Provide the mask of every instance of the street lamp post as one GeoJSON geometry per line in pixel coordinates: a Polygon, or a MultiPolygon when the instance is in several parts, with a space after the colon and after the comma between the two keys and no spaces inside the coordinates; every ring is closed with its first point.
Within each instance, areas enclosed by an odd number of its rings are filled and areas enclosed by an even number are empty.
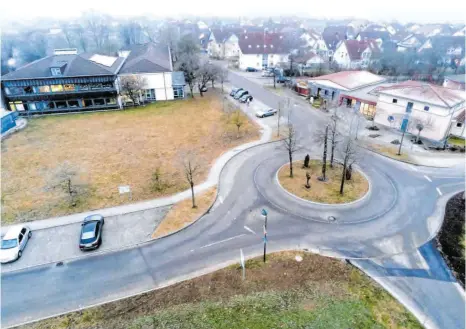
{"type": "Polygon", "coordinates": [[[264,209],[262,209],[261,213],[264,218],[265,218],[264,227],[264,239],[263,237],[264,243],[264,251],[263,258],[264,264],[266,261],[266,253],[267,235],[267,216],[268,214],[266,210],[264,209]]]}

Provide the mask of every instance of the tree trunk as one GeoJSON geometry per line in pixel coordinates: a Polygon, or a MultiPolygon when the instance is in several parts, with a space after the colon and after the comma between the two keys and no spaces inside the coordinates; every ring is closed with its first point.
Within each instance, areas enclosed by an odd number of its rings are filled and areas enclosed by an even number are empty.
{"type": "Polygon", "coordinates": [[[191,98],[194,98],[193,87],[195,87],[191,84],[189,84],[190,91],[191,95],[191,98]]]}
{"type": "Polygon", "coordinates": [[[292,158],[292,154],[291,150],[289,150],[289,154],[290,168],[290,176],[292,179],[293,175],[293,167],[292,158]]]}
{"type": "Polygon", "coordinates": [[[222,93],[224,93],[224,84],[222,80],[221,83],[222,93]]]}
{"type": "Polygon", "coordinates": [[[352,165],[350,164],[346,170],[345,177],[346,175],[346,180],[351,180],[352,176],[352,165]]]}
{"type": "Polygon", "coordinates": [[[345,155],[345,159],[344,161],[342,175],[341,179],[340,194],[343,195],[344,189],[345,178],[346,170],[347,161],[347,157],[345,155]]]}
{"type": "Polygon", "coordinates": [[[240,126],[237,126],[237,140],[239,138],[240,126]]]}
{"type": "Polygon", "coordinates": [[[202,87],[200,86],[198,86],[199,92],[200,92],[200,96],[203,97],[202,87]]]}
{"type": "Polygon", "coordinates": [[[326,167],[327,153],[327,149],[328,131],[328,127],[327,125],[325,133],[324,146],[323,157],[322,174],[322,180],[325,181],[326,179],[326,167]]]}
{"type": "Polygon", "coordinates": [[[212,88],[214,88],[214,80],[211,80],[212,88]]]}
{"type": "Polygon", "coordinates": [[[275,89],[276,87],[276,76],[274,72],[273,79],[273,85],[275,89]]]}
{"type": "Polygon", "coordinates": [[[334,140],[334,136],[333,135],[332,143],[331,152],[330,167],[333,168],[334,157],[334,153],[336,144],[334,140]]]}
{"type": "Polygon", "coordinates": [[[192,195],[192,208],[197,208],[195,201],[195,196],[193,187],[194,185],[192,182],[190,183],[192,195]]]}

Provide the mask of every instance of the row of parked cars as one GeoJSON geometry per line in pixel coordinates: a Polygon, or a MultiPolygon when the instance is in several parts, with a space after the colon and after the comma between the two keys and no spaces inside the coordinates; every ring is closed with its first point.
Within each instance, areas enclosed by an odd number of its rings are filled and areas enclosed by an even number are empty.
{"type": "Polygon", "coordinates": [[[242,103],[250,102],[254,99],[253,98],[249,93],[248,91],[242,88],[233,88],[230,94],[234,99],[238,100],[242,103]]]}
{"type": "MultiPolygon", "coordinates": [[[[23,252],[28,242],[32,236],[32,232],[28,226],[22,225],[15,225],[7,231],[7,233],[1,238],[0,259],[0,263],[9,263],[21,258],[23,252]]],[[[96,214],[97,215],[91,215],[86,217],[81,225],[81,231],[79,239],[79,246],[80,250],[93,250],[98,248],[102,243],[102,237],[104,222],[104,217],[96,214]]]]}

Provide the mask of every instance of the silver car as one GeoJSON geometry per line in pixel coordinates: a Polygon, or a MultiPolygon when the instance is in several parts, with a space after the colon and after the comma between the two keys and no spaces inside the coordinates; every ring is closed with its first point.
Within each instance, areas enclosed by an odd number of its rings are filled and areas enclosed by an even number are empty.
{"type": "Polygon", "coordinates": [[[22,256],[22,253],[32,235],[32,231],[26,226],[21,225],[17,225],[9,229],[1,241],[0,258],[0,263],[6,263],[14,261],[18,259],[22,256]]]}

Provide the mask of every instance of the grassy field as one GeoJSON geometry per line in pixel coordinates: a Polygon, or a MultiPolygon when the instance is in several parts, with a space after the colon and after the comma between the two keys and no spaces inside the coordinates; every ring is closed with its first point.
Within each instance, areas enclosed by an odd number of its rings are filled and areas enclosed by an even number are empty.
{"type": "Polygon", "coordinates": [[[214,202],[216,195],[216,187],[213,187],[200,194],[195,196],[196,204],[197,208],[192,208],[192,198],[186,199],[174,205],[167,214],[163,220],[153,233],[152,236],[154,238],[162,236],[178,230],[191,223],[204,213],[212,204],[214,202]]]}
{"type": "Polygon", "coordinates": [[[236,127],[222,110],[222,104],[215,95],[210,94],[203,98],[157,103],[144,107],[122,111],[60,115],[31,119],[26,129],[13,135],[2,143],[2,222],[6,224],[27,221],[112,206],[128,202],[128,197],[121,198],[118,192],[118,185],[131,185],[133,201],[149,199],[178,192],[188,187],[183,174],[180,157],[185,151],[193,151],[197,153],[196,161],[201,165],[196,179],[199,183],[204,180],[214,160],[227,149],[258,138],[258,127],[244,116],[245,124],[241,127],[238,139],[236,127]],[[76,172],[73,183],[79,184],[81,193],[77,198],[77,206],[72,206],[63,190],[56,187],[56,178],[64,161],[76,172]],[[159,183],[155,185],[154,174],[158,169],[159,183]]]}
{"type": "Polygon", "coordinates": [[[289,165],[286,165],[281,168],[278,174],[279,181],[283,188],[301,198],[317,202],[328,203],[332,204],[350,202],[361,198],[368,190],[369,184],[365,177],[353,169],[352,179],[345,182],[344,191],[343,195],[339,194],[340,189],[342,170],[342,166],[338,164],[334,164],[334,168],[330,167],[329,163],[327,163],[326,175],[327,181],[323,182],[318,180],[322,173],[322,162],[319,160],[311,160],[309,164],[310,168],[303,168],[303,161],[297,161],[293,163],[293,178],[289,178],[289,165]],[[306,172],[311,173],[310,189],[305,188],[306,180],[306,172]]]}
{"type": "Polygon", "coordinates": [[[246,280],[242,282],[240,266],[235,265],[204,276],[155,291],[109,304],[20,327],[24,329],[92,328],[133,329],[155,328],[174,329],[194,328],[243,329],[297,328],[332,329],[422,328],[415,318],[401,305],[379,286],[353,267],[338,260],[300,252],[286,252],[270,255],[265,265],[259,257],[246,262],[246,280]],[[303,258],[301,262],[296,261],[297,254],[303,258]]]}

